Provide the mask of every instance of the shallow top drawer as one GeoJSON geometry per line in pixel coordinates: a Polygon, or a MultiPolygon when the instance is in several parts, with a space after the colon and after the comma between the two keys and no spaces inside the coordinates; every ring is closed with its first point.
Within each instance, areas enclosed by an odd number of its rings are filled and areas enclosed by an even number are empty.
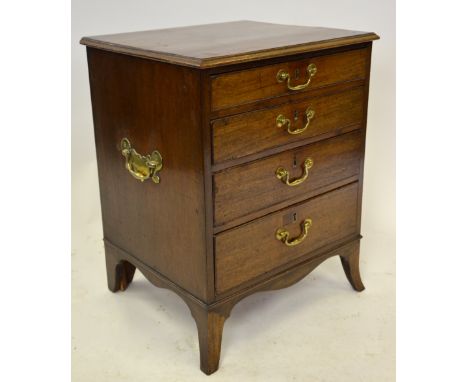
{"type": "Polygon", "coordinates": [[[213,76],[211,85],[212,89],[211,105],[213,111],[236,106],[274,97],[301,92],[306,92],[321,87],[341,82],[364,79],[366,75],[366,65],[368,54],[368,49],[359,49],[346,52],[294,61],[213,76]]]}

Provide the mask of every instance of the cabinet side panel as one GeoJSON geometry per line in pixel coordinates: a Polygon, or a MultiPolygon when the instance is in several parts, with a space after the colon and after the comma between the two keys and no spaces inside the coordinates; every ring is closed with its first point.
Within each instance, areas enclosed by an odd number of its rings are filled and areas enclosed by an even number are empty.
{"type": "Polygon", "coordinates": [[[202,135],[200,131],[200,76],[197,70],[94,49],[88,47],[88,59],[92,100],[104,234],[105,239],[126,251],[197,297],[206,300],[206,257],[202,135]],[[121,154],[120,143],[125,136],[135,150],[144,156],[158,149],[163,159],[163,168],[160,174],[160,183],[156,184],[150,179],[142,182],[132,177],[125,167],[125,159],[121,154]]]}

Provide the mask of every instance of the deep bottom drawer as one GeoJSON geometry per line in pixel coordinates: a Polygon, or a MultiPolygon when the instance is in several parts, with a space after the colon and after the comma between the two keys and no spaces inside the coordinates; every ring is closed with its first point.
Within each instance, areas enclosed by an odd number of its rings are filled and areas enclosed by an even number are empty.
{"type": "Polygon", "coordinates": [[[215,238],[216,293],[222,293],[247,281],[263,274],[333,242],[358,233],[357,219],[358,197],[358,182],[351,184],[272,214],[236,228],[220,233],[215,238]],[[283,231],[282,241],[277,237],[281,228],[283,231]],[[311,223],[307,229],[306,219],[310,219],[311,223]],[[298,244],[293,245],[295,238],[298,244]]]}

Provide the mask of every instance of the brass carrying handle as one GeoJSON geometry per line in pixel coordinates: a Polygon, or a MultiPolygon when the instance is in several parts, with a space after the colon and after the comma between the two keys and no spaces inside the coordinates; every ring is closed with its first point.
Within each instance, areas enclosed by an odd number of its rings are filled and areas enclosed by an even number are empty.
{"type": "Polygon", "coordinates": [[[287,80],[287,86],[289,90],[298,91],[298,90],[302,90],[308,87],[311,82],[312,77],[317,73],[317,68],[315,64],[312,63],[307,66],[308,79],[306,83],[298,85],[295,86],[291,85],[291,77],[289,73],[283,69],[279,70],[277,74],[277,81],[279,82],[283,82],[287,80]]]}
{"type": "Polygon", "coordinates": [[[309,229],[312,225],[312,221],[309,217],[302,222],[302,230],[301,234],[297,237],[292,239],[289,239],[290,234],[287,230],[283,228],[279,228],[276,232],[276,239],[283,242],[287,247],[295,246],[299,244],[304,241],[308,234],[309,229]]]}
{"type": "Polygon", "coordinates": [[[307,122],[304,127],[293,130],[291,130],[291,121],[281,114],[277,116],[276,121],[276,125],[280,128],[281,128],[285,125],[287,125],[287,132],[292,135],[294,135],[299,134],[303,132],[308,128],[311,121],[314,118],[315,112],[310,106],[306,111],[305,113],[307,121],[307,122]]]}
{"type": "Polygon", "coordinates": [[[289,186],[296,186],[302,183],[307,179],[309,171],[312,167],[313,165],[313,161],[311,158],[307,158],[304,162],[302,168],[303,166],[303,172],[302,176],[293,180],[289,180],[289,175],[290,175],[288,171],[282,167],[278,167],[275,173],[277,178],[283,182],[285,184],[289,186]]]}
{"type": "Polygon", "coordinates": [[[154,183],[160,183],[160,179],[157,174],[162,168],[162,156],[158,151],[154,151],[149,155],[144,156],[136,152],[136,150],[132,147],[130,141],[126,138],[121,139],[121,154],[125,157],[126,163],[125,167],[134,178],[139,180],[142,182],[147,179],[151,178],[154,183]]]}

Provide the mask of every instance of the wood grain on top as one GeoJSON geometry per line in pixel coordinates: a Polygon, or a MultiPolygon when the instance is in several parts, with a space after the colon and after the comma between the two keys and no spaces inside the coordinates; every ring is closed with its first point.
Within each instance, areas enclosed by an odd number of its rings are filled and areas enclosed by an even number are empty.
{"type": "Polygon", "coordinates": [[[183,65],[204,68],[213,67],[312,51],[371,41],[379,38],[375,33],[318,27],[284,25],[250,21],[237,21],[231,22],[156,30],[88,37],[81,38],[80,43],[91,47],[183,65]]]}

